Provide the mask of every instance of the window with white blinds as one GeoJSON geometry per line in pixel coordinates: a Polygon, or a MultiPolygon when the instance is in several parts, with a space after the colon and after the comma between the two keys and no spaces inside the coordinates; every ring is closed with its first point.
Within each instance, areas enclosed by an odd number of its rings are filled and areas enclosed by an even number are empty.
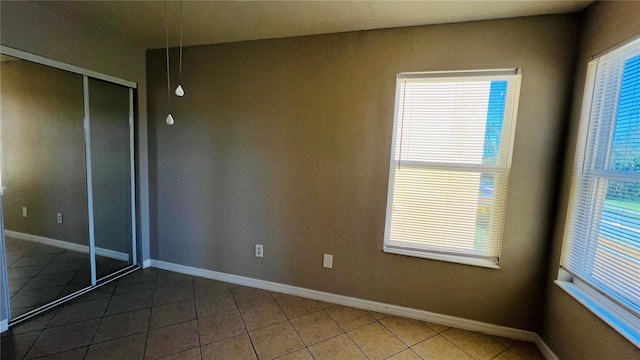
{"type": "Polygon", "coordinates": [[[635,343],[640,345],[640,39],[590,62],[581,120],[569,208],[566,225],[563,253],[561,264],[561,276],[586,291],[596,293],[604,298],[608,305],[629,322],[636,333],[635,343]]]}
{"type": "Polygon", "coordinates": [[[497,268],[500,254],[519,90],[520,71],[513,69],[469,72],[401,73],[397,77],[395,116],[392,147],[384,244],[384,251],[388,252],[487,267],[497,268]]]}

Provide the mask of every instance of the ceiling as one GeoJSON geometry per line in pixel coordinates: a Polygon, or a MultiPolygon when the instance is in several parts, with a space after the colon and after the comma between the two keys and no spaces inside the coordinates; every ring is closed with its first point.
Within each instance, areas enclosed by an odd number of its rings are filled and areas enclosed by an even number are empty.
{"type": "MultiPolygon", "coordinates": [[[[183,5],[184,13],[184,46],[339,32],[493,19],[548,14],[579,12],[594,1],[557,1],[185,1],[183,5]]],[[[148,49],[165,47],[164,22],[164,1],[40,1],[38,5],[60,15],[148,49]]],[[[178,46],[179,40],[180,1],[169,1],[167,5],[169,21],[171,46],[178,46]]]]}

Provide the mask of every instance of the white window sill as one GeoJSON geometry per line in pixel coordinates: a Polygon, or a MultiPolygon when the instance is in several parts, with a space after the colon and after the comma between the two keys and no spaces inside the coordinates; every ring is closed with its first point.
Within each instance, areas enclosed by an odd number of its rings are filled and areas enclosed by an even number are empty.
{"type": "Polygon", "coordinates": [[[468,265],[493,269],[500,269],[499,265],[492,260],[465,256],[461,255],[459,256],[447,254],[432,253],[407,249],[384,246],[383,252],[394,254],[417,257],[422,258],[468,265]]]}
{"type": "Polygon", "coordinates": [[[583,305],[637,347],[640,348],[640,319],[630,314],[626,315],[620,315],[626,312],[614,303],[606,299],[596,299],[598,295],[590,294],[593,290],[586,290],[576,284],[572,281],[568,281],[556,280],[554,283],[583,305]]]}

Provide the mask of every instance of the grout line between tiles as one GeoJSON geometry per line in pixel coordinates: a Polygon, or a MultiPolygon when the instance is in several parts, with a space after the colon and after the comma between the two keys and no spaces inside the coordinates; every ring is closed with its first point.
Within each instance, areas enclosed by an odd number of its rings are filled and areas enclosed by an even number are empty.
{"type": "Polygon", "coordinates": [[[345,332],[345,334],[349,340],[350,341],[354,344],[359,351],[368,359],[370,359],[370,358],[353,340],[348,334],[348,333],[345,332]]]}
{"type": "MultiPolygon", "coordinates": [[[[193,301],[194,311],[195,315],[196,327],[198,346],[198,349],[200,354],[200,358],[201,360],[203,356],[202,353],[202,347],[200,338],[199,317],[198,319],[196,300],[195,291],[196,293],[195,284],[195,280],[193,276],[191,276],[192,284],[193,295],[194,295],[192,299],[193,301]]],[[[150,320],[151,322],[151,317],[150,320]]]]}
{"type": "MultiPolygon", "coordinates": [[[[33,343],[25,354],[23,358],[24,359],[26,359],[28,354],[36,343],[42,336],[46,330],[68,325],[71,325],[80,322],[76,322],[54,327],[50,328],[48,326],[53,320],[55,316],[57,316],[55,314],[49,321],[46,327],[43,329],[38,337],[33,343]]],[[[80,346],[68,349],[61,351],[43,355],[43,357],[57,354],[73,350],[87,346],[87,353],[91,343],[89,343],[89,345],[80,346]]],[[[95,333],[96,333],[98,328],[96,328],[92,338],[95,337],[95,333]]],[[[61,307],[57,307],[57,309],[56,314],[59,312],[60,308],[61,307]]],[[[89,321],[94,319],[90,319],[88,320],[83,320],[85,321],[89,321]]],[[[86,356],[86,352],[85,354],[84,358],[86,356]]]]}
{"type": "MultiPolygon", "coordinates": [[[[63,353],[69,351],[71,351],[85,347],[87,347],[87,352],[89,347],[90,346],[84,345],[86,346],[80,346],[53,353],[40,356],[36,358],[32,358],[31,360],[36,360],[51,356],[51,355],[55,355],[63,353]]],[[[23,359],[27,359],[27,352],[23,358],[23,359]]],[[[83,355],[83,358],[86,357],[86,352],[84,357],[83,355]]],[[[29,352],[31,350],[30,348],[29,352]]]]}
{"type": "Polygon", "coordinates": [[[326,314],[330,321],[332,321],[337,328],[341,331],[341,333],[337,335],[318,342],[311,345],[308,345],[307,347],[316,345],[317,344],[344,334],[345,336],[346,334],[346,333],[337,323],[326,310],[327,309],[323,308],[322,311],[326,314]]]}
{"type": "MultiPolygon", "coordinates": [[[[342,335],[346,335],[347,337],[365,357],[365,358],[370,359],[359,346],[355,343],[344,329],[337,324],[337,323],[326,310],[327,309],[323,308],[322,311],[324,311],[327,315],[331,321],[333,321],[336,325],[342,332],[341,334],[335,335],[306,347],[309,348],[309,347],[318,345],[327,341],[333,339],[342,335]]],[[[348,331],[350,332],[360,328],[374,323],[372,322],[373,323],[366,324],[355,328],[348,331]]],[[[313,358],[313,354],[311,354],[312,356],[313,358]]]]}
{"type": "Polygon", "coordinates": [[[27,351],[25,353],[23,357],[23,359],[25,359],[33,347],[36,343],[42,336],[46,328],[43,330],[42,330],[36,339],[31,345],[27,351]]]}
{"type": "MultiPolygon", "coordinates": [[[[408,348],[412,347],[405,342],[397,335],[383,323],[378,320],[375,321],[378,323],[385,329],[390,333],[398,340],[399,340],[401,344],[402,344],[407,348],[408,348]]],[[[426,340],[431,337],[427,337],[427,338],[423,340],[426,340]]],[[[400,351],[398,352],[404,351],[404,349],[400,351]]]]}
{"type": "MultiPolygon", "coordinates": [[[[454,343],[445,336],[442,336],[444,339],[462,351],[470,357],[470,358],[475,359],[475,357],[473,356],[464,349],[456,344],[454,343]]],[[[450,329],[444,330],[441,334],[445,332],[450,329]]]]}
{"type": "Polygon", "coordinates": [[[408,349],[403,349],[399,351],[383,358],[384,359],[388,359],[408,349]]]}
{"type": "Polygon", "coordinates": [[[305,343],[305,348],[313,360],[315,360],[316,359],[314,355],[313,355],[309,349],[309,348],[305,343]]]}
{"type": "MultiPolygon", "coordinates": [[[[260,359],[255,348],[255,346],[251,337],[248,329],[240,311],[239,307],[232,290],[228,283],[227,284],[231,292],[233,300],[237,310],[242,322],[245,329],[245,332],[250,341],[253,350],[256,357],[256,359],[260,359]]],[[[270,294],[272,297],[273,299],[273,295],[270,294]]]]}
{"type": "Polygon", "coordinates": [[[508,351],[510,349],[508,348],[505,349],[497,354],[490,359],[494,359],[496,358],[502,354],[508,351]]]}
{"type": "Polygon", "coordinates": [[[140,334],[148,332],[148,330],[144,331],[141,331],[133,333],[127,335],[119,336],[106,340],[94,342],[92,341],[93,342],[89,345],[100,344],[114,340],[116,340],[124,338],[135,335],[140,335],[140,334]]]}
{"type": "MultiPolygon", "coordinates": [[[[154,282],[153,292],[152,296],[150,312],[145,339],[144,349],[143,354],[143,359],[146,359],[147,348],[149,335],[151,331],[149,330],[153,308],[153,300],[155,297],[155,291],[157,283],[157,278],[158,274],[156,272],[156,278],[154,282]]],[[[114,288],[114,292],[115,294],[115,290],[114,288]]]]}
{"type": "MultiPolygon", "coordinates": [[[[157,359],[157,360],[161,360],[166,359],[173,356],[182,354],[186,353],[195,349],[196,348],[192,348],[190,349],[185,350],[174,354],[170,354],[166,356],[163,356],[157,359]]],[[[39,360],[37,359],[32,359],[35,360],[39,360]]]]}
{"type": "MultiPolygon", "coordinates": [[[[109,297],[109,298],[100,318],[100,320],[92,337],[90,342],[89,343],[89,348],[92,346],[94,341],[95,337],[99,330],[103,320],[105,316],[105,314],[111,302],[112,297],[109,297]]],[[[115,293],[115,289],[114,287],[114,291],[115,293]]]]}
{"type": "Polygon", "coordinates": [[[410,347],[409,348],[409,349],[411,352],[412,353],[419,359],[424,359],[419,355],[410,347]]]}
{"type": "Polygon", "coordinates": [[[86,358],[87,355],[89,350],[90,346],[87,346],[85,351],[83,355],[82,354],[82,359],[86,358]]]}
{"type": "MultiPolygon", "coordinates": [[[[282,308],[282,307],[275,297],[271,292],[269,292],[274,299],[275,302],[280,310],[285,316],[289,324],[289,325],[294,331],[298,337],[303,346],[303,348],[306,348],[306,345],[299,333],[295,327],[291,322],[291,318],[290,320],[287,315],[282,308]]],[[[289,353],[281,355],[282,356],[301,350],[300,348],[289,353]]],[[[312,301],[316,302],[313,300],[312,300],[312,301]]]]}
{"type": "Polygon", "coordinates": [[[422,357],[421,357],[415,353],[411,347],[407,346],[406,348],[401,350],[386,357],[383,359],[388,359],[403,352],[408,350],[418,357],[420,359],[422,359],[422,357]]]}
{"type": "MultiPolygon", "coordinates": [[[[348,335],[344,332],[341,333],[333,336],[332,336],[322,340],[322,341],[317,342],[311,345],[306,346],[308,349],[308,347],[312,347],[322,343],[329,340],[333,339],[342,335],[348,335]]],[[[349,339],[351,339],[350,336],[349,339]]]]}

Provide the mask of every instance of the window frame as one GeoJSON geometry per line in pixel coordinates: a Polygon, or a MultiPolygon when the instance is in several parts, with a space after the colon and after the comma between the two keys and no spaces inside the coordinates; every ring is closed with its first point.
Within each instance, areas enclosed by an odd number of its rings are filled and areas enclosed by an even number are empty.
{"type": "Polygon", "coordinates": [[[396,84],[394,114],[390,159],[389,177],[383,247],[383,252],[393,254],[443,261],[492,269],[500,269],[499,262],[501,254],[510,175],[519,102],[522,72],[522,68],[508,69],[419,72],[398,73],[396,77],[396,84]],[[494,174],[504,188],[505,195],[503,204],[504,212],[499,216],[492,215],[490,221],[490,227],[501,226],[498,242],[498,253],[495,259],[448,251],[437,251],[420,249],[416,247],[404,246],[391,242],[390,238],[392,211],[393,206],[396,171],[400,161],[396,161],[396,147],[398,124],[400,113],[400,97],[402,86],[402,81],[408,79],[427,79],[435,82],[458,81],[466,80],[471,81],[477,80],[490,81],[507,81],[508,83],[501,138],[501,145],[497,164],[489,165],[479,165],[449,162],[410,161],[402,160],[402,166],[470,172],[479,174],[486,173],[494,174]]]}
{"type": "MultiPolygon", "coordinates": [[[[554,283],[632,343],[640,349],[640,313],[622,304],[597,286],[566,269],[562,266],[565,256],[569,253],[571,245],[568,238],[572,223],[572,207],[580,193],[580,180],[572,178],[569,201],[567,205],[567,216],[564,224],[563,245],[557,279],[554,283]]],[[[605,144],[591,145],[597,147],[590,152],[588,143],[592,125],[591,121],[592,109],[597,78],[597,71],[599,60],[602,56],[625,48],[629,46],[640,46],[640,38],[613,49],[593,59],[588,63],[580,118],[579,131],[576,146],[573,177],[577,167],[583,169],[587,167],[592,170],[593,177],[598,180],[625,179],[634,179],[638,177],[607,170],[610,160],[610,154],[613,146],[615,126],[608,126],[608,134],[600,134],[601,129],[595,129],[596,142],[607,141],[605,144]],[[589,158],[589,153],[595,156],[589,158]]],[[[602,220],[596,209],[604,205],[604,195],[602,200],[598,195],[594,194],[589,200],[593,199],[594,209],[587,221],[600,223],[602,220]]]]}

